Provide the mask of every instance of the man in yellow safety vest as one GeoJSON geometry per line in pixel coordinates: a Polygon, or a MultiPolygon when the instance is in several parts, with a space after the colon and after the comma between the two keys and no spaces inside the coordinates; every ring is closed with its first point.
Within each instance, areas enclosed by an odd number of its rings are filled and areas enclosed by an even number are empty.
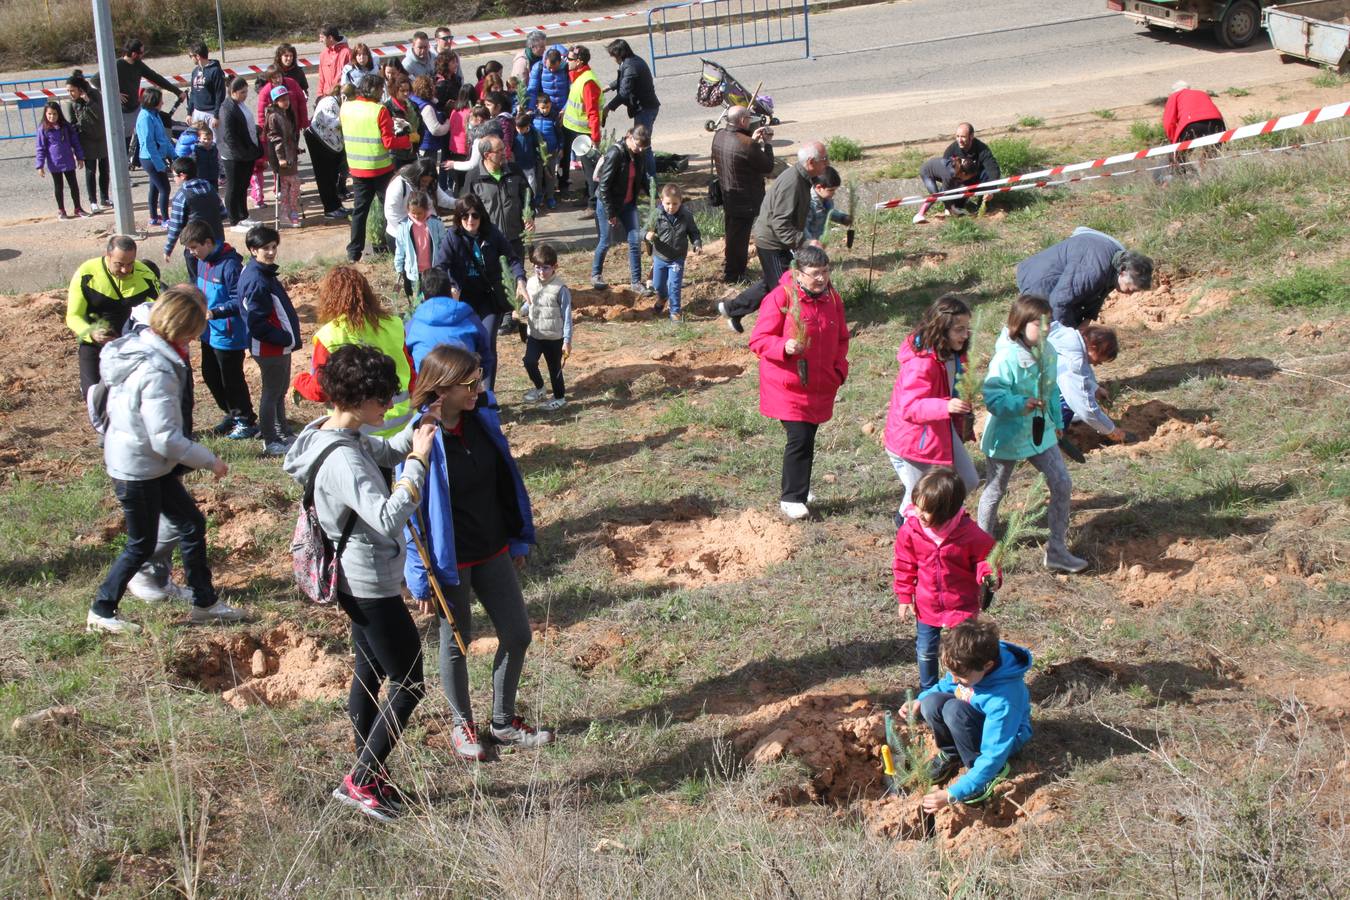
{"type": "Polygon", "coordinates": [[[392,115],[380,102],[385,80],[380,75],[372,74],[362,78],[356,97],[341,106],[340,117],[347,161],[352,180],[353,206],[350,223],[351,229],[347,253],[348,261],[357,262],[365,249],[367,217],[374,198],[383,196],[394,170],[391,151],[411,149],[410,139],[407,134],[395,135],[392,115]]]}
{"type": "MultiPolygon", "coordinates": [[[[593,147],[599,149],[602,123],[601,99],[602,89],[599,81],[589,66],[590,52],[584,45],[570,47],[567,53],[567,62],[571,83],[567,103],[562,116],[562,165],[569,165],[573,142],[578,135],[589,135],[593,147]]],[[[583,159],[583,177],[587,210],[582,218],[594,218],[594,194],[593,167],[588,169],[583,159]]]]}

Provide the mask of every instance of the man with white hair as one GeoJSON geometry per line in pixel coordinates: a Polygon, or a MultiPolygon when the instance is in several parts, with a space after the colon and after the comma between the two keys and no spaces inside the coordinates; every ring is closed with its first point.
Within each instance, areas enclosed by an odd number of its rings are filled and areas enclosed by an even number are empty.
{"type": "Polygon", "coordinates": [[[511,73],[523,85],[528,83],[531,70],[536,63],[540,61],[545,53],[547,38],[544,32],[536,29],[527,33],[525,46],[520,49],[513,59],[511,73]]]}
{"type": "Polygon", "coordinates": [[[823,142],[813,141],[798,147],[796,164],[779,175],[766,193],[752,231],[762,271],[762,280],[730,300],[719,303],[719,312],[728,317],[728,327],[737,332],[743,332],[741,318],[757,311],[765,296],[777,286],[791,266],[795,250],[808,243],[804,228],[810,208],[813,178],[824,173],[829,164],[828,151],[823,142]]]}

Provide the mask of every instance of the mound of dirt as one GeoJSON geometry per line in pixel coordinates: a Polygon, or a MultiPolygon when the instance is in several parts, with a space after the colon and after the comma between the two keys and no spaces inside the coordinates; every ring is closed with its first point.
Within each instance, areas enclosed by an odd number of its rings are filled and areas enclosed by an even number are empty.
{"type": "Polygon", "coordinates": [[[1273,575],[1261,576],[1241,547],[1231,542],[1200,538],[1181,538],[1174,540],[1168,535],[1116,542],[1109,552],[1118,558],[1118,570],[1105,577],[1117,583],[1118,595],[1123,602],[1140,608],[1201,595],[1218,596],[1245,596],[1254,585],[1273,586],[1273,575]]]}
{"type": "Polygon", "coordinates": [[[1233,298],[1234,292],[1222,289],[1210,289],[1191,292],[1184,290],[1167,274],[1155,272],[1153,290],[1129,294],[1111,293],[1104,304],[1101,315],[1101,323],[1115,327],[1142,327],[1152,330],[1158,330],[1227,307],[1233,298]]]}
{"type": "Polygon", "coordinates": [[[579,396],[619,388],[637,396],[655,394],[670,390],[685,390],[693,387],[724,383],[744,374],[747,355],[741,351],[714,348],[710,349],[681,348],[652,350],[645,358],[627,353],[606,358],[603,367],[581,377],[576,381],[573,389],[579,396]]]}
{"type": "Polygon", "coordinates": [[[1222,436],[1220,426],[1207,415],[1192,415],[1159,400],[1151,400],[1126,407],[1113,417],[1117,425],[1138,439],[1128,444],[1113,444],[1085,424],[1076,422],[1068,428],[1071,440],[1085,452],[1097,451],[1110,455],[1119,455],[1136,458],[1169,449],[1183,443],[1191,443],[1198,449],[1223,449],[1229,446],[1222,436]]]}
{"type": "Polygon", "coordinates": [[[606,525],[602,539],[604,549],[615,571],[624,576],[646,581],[667,581],[689,586],[742,581],[791,556],[795,533],[787,522],[758,510],[746,510],[734,516],[715,516],[686,509],[673,509],[672,518],[660,519],[637,525],[606,525]]]}
{"type": "Polygon", "coordinates": [[[170,671],[177,677],[211,692],[219,693],[226,702],[238,709],[260,704],[272,707],[289,705],[298,701],[339,699],[347,694],[351,676],[350,661],[345,654],[334,653],[292,623],[284,623],[267,631],[211,635],[177,653],[170,664],[170,671]]]}
{"type": "Polygon", "coordinates": [[[573,315],[577,319],[589,319],[603,321],[641,321],[655,319],[654,306],[655,298],[651,296],[644,297],[626,286],[613,285],[606,289],[578,288],[571,290],[573,315]]]}
{"type": "Polygon", "coordinates": [[[1054,792],[1040,787],[1044,777],[1038,771],[1015,773],[1009,780],[997,786],[993,797],[976,807],[955,802],[932,816],[923,812],[921,795],[894,796],[862,801],[861,810],[868,831],[875,836],[903,840],[936,839],[946,850],[966,853],[996,847],[1006,852],[1015,850],[1021,843],[1021,829],[1030,822],[1040,826],[1059,815],[1061,804],[1054,792]]]}

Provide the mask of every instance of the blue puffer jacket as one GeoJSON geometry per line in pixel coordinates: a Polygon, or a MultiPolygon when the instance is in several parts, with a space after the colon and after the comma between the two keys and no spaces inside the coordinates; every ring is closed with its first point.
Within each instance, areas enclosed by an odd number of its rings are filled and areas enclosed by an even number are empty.
{"type": "Polygon", "coordinates": [[[557,49],[564,59],[557,72],[550,72],[543,57],[532,66],[527,86],[527,101],[530,110],[534,110],[538,98],[541,93],[552,99],[554,111],[560,114],[565,109],[570,89],[570,79],[566,65],[566,48],[560,44],[548,49],[557,49]]]}
{"type": "MultiPolygon", "coordinates": [[[[451,501],[444,449],[444,433],[439,430],[429,458],[429,469],[420,505],[409,524],[418,528],[438,579],[443,586],[459,585],[460,581],[456,558],[451,501]]],[[[507,523],[518,527],[508,540],[509,555],[514,558],[527,556],[536,539],[529,498],[521,475],[501,428],[494,406],[481,406],[471,413],[488,434],[496,447],[507,470],[514,490],[517,508],[514,515],[506,514],[507,523]]],[[[407,551],[404,573],[407,586],[414,599],[429,599],[432,595],[426,570],[414,541],[405,529],[407,551]]],[[[395,478],[401,477],[401,464],[395,478]]]]}
{"type": "MultiPolygon", "coordinates": [[[[448,146],[449,133],[437,136],[430,133],[430,129],[426,128],[424,121],[419,121],[417,125],[421,132],[421,140],[419,146],[420,151],[445,151],[448,146]]],[[[412,94],[411,99],[421,117],[426,107],[430,106],[433,110],[439,124],[444,124],[448,115],[432,101],[426,100],[412,94]]]]}
{"type": "Polygon", "coordinates": [[[210,318],[201,339],[215,349],[226,350],[245,350],[249,348],[250,340],[241,304],[237,297],[237,286],[243,267],[242,257],[227,243],[222,243],[205,259],[196,264],[196,284],[206,297],[210,318]]]}
{"type": "Polygon", "coordinates": [[[415,370],[420,370],[422,359],[439,344],[456,343],[478,354],[486,371],[495,371],[495,359],[488,334],[479,317],[468,304],[450,297],[428,297],[418,306],[405,327],[405,343],[412,357],[415,370]]]}
{"type": "Polygon", "coordinates": [[[1043,297],[1051,304],[1053,320],[1071,328],[1077,328],[1081,323],[1096,320],[1099,316],[1106,297],[1117,285],[1117,271],[1113,262],[1116,254],[1125,251],[1124,246],[1113,237],[1087,227],[1079,227],[1066,239],[1024,260],[1017,266],[1016,279],[1019,292],[1043,297]]]}
{"type": "MultiPolygon", "coordinates": [[[[1032,735],[1029,692],[1024,679],[1033,662],[1032,654],[1026,649],[1008,642],[1000,642],[1000,662],[974,686],[968,702],[985,716],[979,757],[971,768],[947,788],[949,798],[954,801],[961,801],[981,793],[1004,766],[1010,756],[1027,743],[1032,735]]],[[[956,685],[949,671],[933,686],[919,694],[918,700],[935,693],[956,694],[956,685]]]]}

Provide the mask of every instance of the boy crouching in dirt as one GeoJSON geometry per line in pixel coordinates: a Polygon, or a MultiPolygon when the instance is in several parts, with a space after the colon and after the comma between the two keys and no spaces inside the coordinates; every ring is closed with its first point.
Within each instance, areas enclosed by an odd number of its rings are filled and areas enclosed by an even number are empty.
{"type": "MultiPolygon", "coordinates": [[[[1008,758],[1032,737],[1029,694],[1023,677],[1032,665],[1032,654],[1025,648],[1001,641],[997,625],[988,619],[970,619],[944,633],[940,660],[949,671],[935,686],[921,692],[915,702],[934,735],[938,752],[928,765],[928,775],[934,786],[951,777],[964,765],[966,773],[944,789],[934,789],[923,797],[924,810],[932,814],[952,802],[980,803],[992,796],[994,788],[1009,776],[1008,758]]],[[[909,702],[899,710],[902,717],[909,716],[909,702]]]]}

